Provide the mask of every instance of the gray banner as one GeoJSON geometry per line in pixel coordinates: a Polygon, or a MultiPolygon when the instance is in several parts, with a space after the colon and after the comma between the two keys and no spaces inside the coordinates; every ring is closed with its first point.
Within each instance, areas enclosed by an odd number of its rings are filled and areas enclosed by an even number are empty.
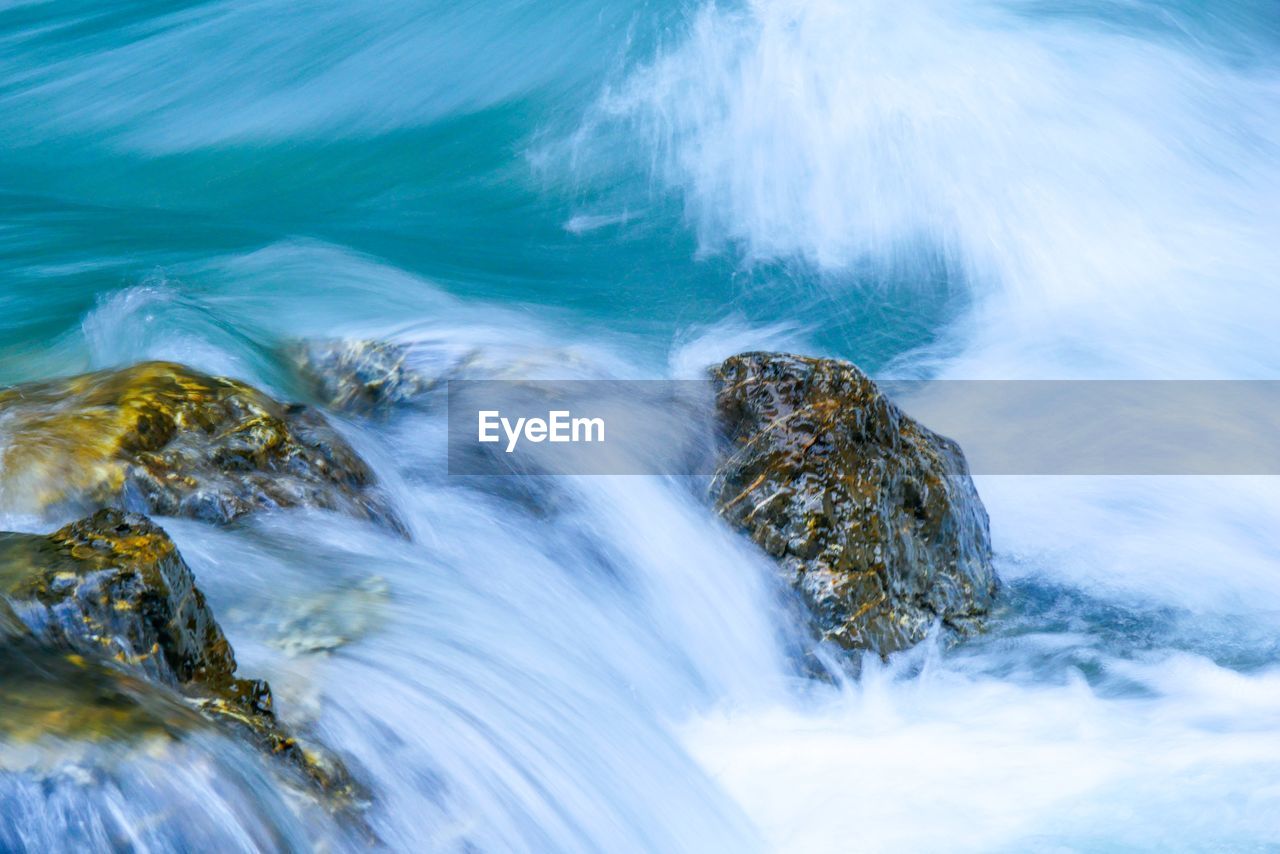
{"type": "MultiPolygon", "coordinates": [[[[973,473],[1024,475],[1280,475],[1280,381],[879,381],[879,386],[907,415],[961,444],[973,473]]],[[[713,383],[698,381],[586,381],[540,382],[454,381],[449,383],[449,472],[456,475],[570,474],[709,474],[715,468],[717,432],[713,383]]]]}

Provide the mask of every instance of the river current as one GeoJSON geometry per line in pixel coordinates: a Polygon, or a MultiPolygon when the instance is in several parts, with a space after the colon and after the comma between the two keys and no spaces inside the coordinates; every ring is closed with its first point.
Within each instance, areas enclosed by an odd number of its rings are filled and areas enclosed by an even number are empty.
{"type": "MultiPolygon", "coordinates": [[[[345,336],[396,339],[445,362],[465,353],[518,378],[694,378],[717,359],[752,347],[846,357],[874,374],[951,379],[1274,379],[1280,376],[1280,14],[1274,1],[754,0],[728,3],[205,0],[201,2],[18,0],[0,6],[0,381],[9,383],[163,357],[293,394],[280,349],[297,338],[345,336]]],[[[443,414],[429,410],[378,420],[332,416],[386,485],[412,539],[318,512],[273,513],[227,529],[163,518],[235,648],[242,671],[271,681],[280,714],[341,752],[374,796],[368,822],[392,849],[445,851],[1264,850],[1280,844],[1280,482],[1266,477],[978,477],[1005,589],[987,635],[956,647],[932,642],[885,661],[833,662],[825,679],[796,662],[799,627],[767,557],[720,522],[685,478],[582,476],[493,491],[446,475],[443,414]],[[329,652],[310,651],[306,638],[335,629],[350,641],[329,652]]],[[[347,847],[344,828],[296,810],[259,759],[234,742],[212,737],[183,742],[179,764],[104,746],[65,757],[1,750],[0,818],[25,847],[347,847]]],[[[48,530],[48,520],[12,514],[6,530],[48,530]]]]}

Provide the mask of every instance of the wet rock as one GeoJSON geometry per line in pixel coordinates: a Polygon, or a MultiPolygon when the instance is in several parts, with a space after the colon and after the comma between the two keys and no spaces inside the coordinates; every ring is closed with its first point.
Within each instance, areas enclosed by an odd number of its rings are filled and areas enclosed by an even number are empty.
{"type": "Polygon", "coordinates": [[[848,648],[867,649],[886,654],[921,641],[935,622],[960,635],[979,630],[996,594],[986,513],[978,497],[959,446],[910,419],[881,394],[873,382],[849,362],[769,353],[749,353],[731,357],[714,370],[718,412],[730,444],[713,480],[712,493],[721,514],[778,561],[788,581],[802,593],[823,636],[848,648]]]}
{"type": "Polygon", "coordinates": [[[407,363],[409,347],[391,342],[367,339],[325,339],[298,342],[287,348],[287,354],[295,369],[310,387],[311,393],[325,405],[335,410],[366,414],[413,402],[434,388],[438,382],[407,363]]]}
{"type": "Polygon", "coordinates": [[[83,742],[135,740],[152,737],[168,739],[210,725],[198,712],[158,689],[145,678],[122,671],[98,660],[47,646],[30,636],[0,645],[0,735],[8,745],[52,738],[83,742]]]}
{"type": "Polygon", "coordinates": [[[209,376],[171,362],[146,362],[127,368],[14,387],[0,392],[0,444],[4,447],[0,505],[13,510],[87,510],[106,505],[151,514],[184,516],[222,523],[265,508],[307,507],[340,511],[400,527],[376,487],[373,473],[348,444],[312,408],[280,404],[251,386],[230,379],[209,376]]]}
{"type": "Polygon", "coordinates": [[[194,711],[163,696],[144,679],[132,676],[76,653],[43,644],[20,619],[7,600],[0,598],[0,735],[9,743],[34,742],[48,737],[79,740],[122,739],[164,734],[201,724],[201,718],[194,711]]]}
{"type": "Polygon", "coordinates": [[[284,349],[286,359],[313,399],[332,410],[361,415],[384,415],[401,408],[428,405],[431,393],[443,389],[450,380],[481,380],[524,381],[537,376],[576,376],[603,379],[598,370],[571,351],[517,345],[480,347],[464,346],[452,341],[425,339],[401,343],[384,340],[356,339],[312,339],[292,343],[284,349]]]}
{"type": "Polygon", "coordinates": [[[0,593],[7,603],[0,617],[9,637],[0,642],[0,676],[18,675],[32,690],[25,702],[35,704],[36,717],[77,723],[72,734],[93,736],[98,730],[173,727],[181,721],[142,687],[146,684],[165,685],[208,720],[227,727],[282,761],[332,805],[345,808],[359,803],[360,793],[339,761],[317,748],[305,746],[277,720],[268,683],[237,676],[234,653],[171,539],[145,517],[107,508],[48,535],[0,533],[0,593]],[[32,669],[30,655],[37,655],[44,665],[32,669]]]}

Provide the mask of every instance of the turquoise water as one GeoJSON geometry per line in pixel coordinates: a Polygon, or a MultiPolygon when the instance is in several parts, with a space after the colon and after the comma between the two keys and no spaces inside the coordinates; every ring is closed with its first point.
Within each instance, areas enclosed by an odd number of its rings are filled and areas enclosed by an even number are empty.
{"type": "MultiPolygon", "coordinates": [[[[1211,3],[762,0],[741,3],[313,2],[84,3],[54,0],[0,6],[0,381],[11,382],[163,356],[294,393],[277,348],[298,336],[377,335],[447,352],[475,351],[519,374],[683,377],[738,349],[772,347],[843,356],[874,372],[974,378],[1277,378],[1279,374],[1280,14],[1272,0],[1211,3]]],[[[930,647],[836,683],[809,681],[788,658],[794,618],[776,601],[768,562],[721,528],[684,486],[655,479],[584,479],[534,494],[551,515],[447,481],[436,418],[427,414],[380,424],[339,421],[390,485],[417,538],[410,546],[342,521],[280,518],[225,532],[167,520],[249,671],[270,678],[291,713],[348,753],[375,795],[373,825],[392,848],[468,850],[1008,850],[1280,846],[1280,669],[1274,637],[1280,621],[1280,491],[1270,479],[982,478],[1009,606],[988,640],[950,652],[930,647]],[[291,657],[272,645],[271,615],[318,594],[334,597],[372,573],[392,591],[379,627],[330,657],[291,657]]],[[[346,844],[340,828],[307,827],[233,745],[190,746],[194,770],[181,778],[126,756],[109,784],[33,783],[12,767],[0,793],[34,849],[67,839],[169,848],[185,839],[173,825],[142,820],[169,809],[204,814],[203,831],[236,848],[262,844],[264,825],[289,845],[346,844]]]]}
{"type": "MultiPolygon", "coordinates": [[[[305,244],[371,258],[458,296],[548,307],[608,330],[664,344],[681,331],[736,315],[750,323],[805,323],[837,348],[871,361],[910,347],[947,316],[960,295],[944,281],[898,305],[876,298],[873,319],[826,292],[820,279],[794,264],[746,265],[730,251],[704,256],[686,223],[679,191],[654,182],[641,151],[616,149],[585,164],[572,163],[571,142],[604,87],[681,26],[682,10],[563,4],[553,9],[517,3],[495,7],[386,3],[376,14],[331,3],[295,20],[287,5],[197,4],[183,10],[138,3],[115,15],[41,3],[5,13],[4,162],[0,176],[5,196],[6,341],[17,355],[74,328],[100,297],[157,275],[177,279],[175,291],[209,297],[224,286],[184,270],[273,246],[305,244]],[[884,330],[885,313],[902,332],[884,330]]],[[[362,313],[399,319],[404,292],[378,296],[363,289],[362,313]]],[[[294,310],[325,310],[296,306],[292,291],[278,301],[294,310]]],[[[298,281],[305,294],[326,282],[298,281]]]]}

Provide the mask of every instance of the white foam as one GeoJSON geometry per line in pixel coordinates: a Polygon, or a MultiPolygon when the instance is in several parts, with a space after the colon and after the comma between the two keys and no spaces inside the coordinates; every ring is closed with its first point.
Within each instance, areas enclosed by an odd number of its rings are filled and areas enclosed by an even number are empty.
{"type": "Polygon", "coordinates": [[[1170,377],[1273,376],[1280,367],[1280,354],[1267,333],[1280,319],[1280,304],[1272,297],[1280,247],[1270,236],[1280,230],[1280,76],[1271,68],[1240,70],[1178,45],[1085,19],[1038,17],[996,3],[911,0],[903,3],[755,0],[740,6],[705,5],[685,33],[601,99],[581,135],[603,153],[624,134],[647,141],[641,162],[684,196],[689,217],[709,249],[734,245],[750,259],[800,258],[825,271],[869,264],[910,269],[924,246],[940,250],[977,300],[974,314],[957,333],[970,346],[950,374],[991,378],[1093,376],[1170,377]]]}

